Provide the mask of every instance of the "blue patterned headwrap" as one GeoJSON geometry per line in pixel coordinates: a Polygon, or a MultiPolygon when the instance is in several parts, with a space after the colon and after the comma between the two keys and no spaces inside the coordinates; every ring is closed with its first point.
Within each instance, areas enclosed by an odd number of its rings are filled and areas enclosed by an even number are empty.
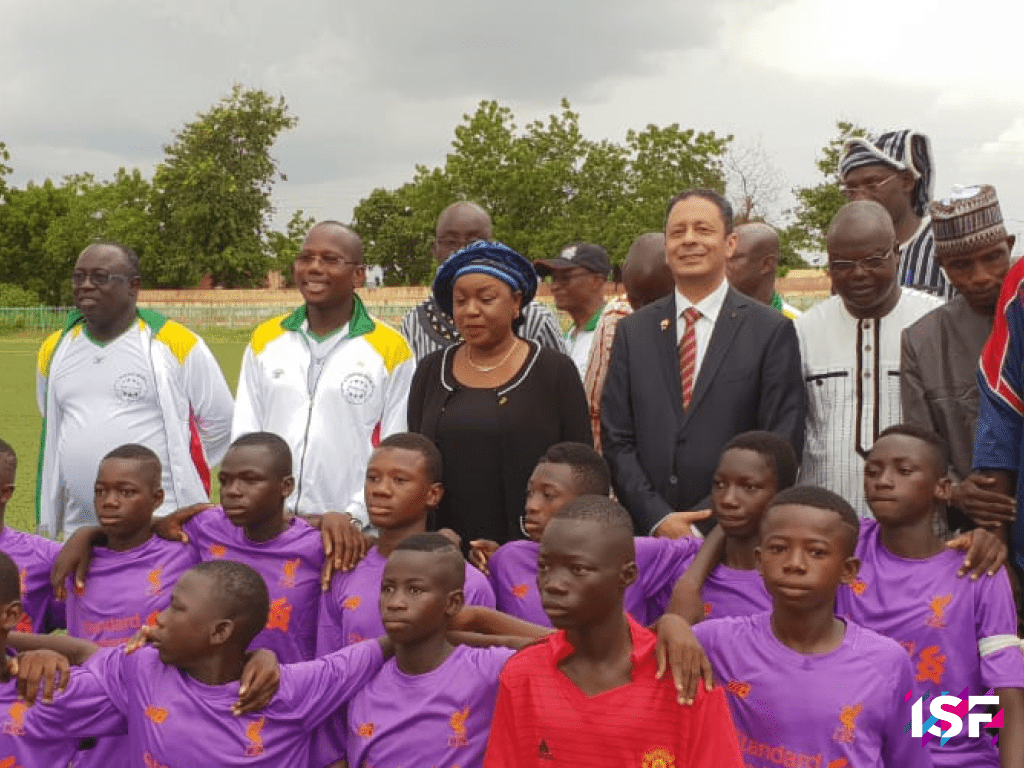
{"type": "Polygon", "coordinates": [[[525,307],[536,295],[538,279],[532,264],[516,251],[501,243],[477,240],[448,258],[438,271],[432,289],[434,299],[446,314],[453,316],[453,291],[455,282],[463,275],[476,273],[489,275],[507,284],[514,291],[522,294],[521,306],[525,307]]]}

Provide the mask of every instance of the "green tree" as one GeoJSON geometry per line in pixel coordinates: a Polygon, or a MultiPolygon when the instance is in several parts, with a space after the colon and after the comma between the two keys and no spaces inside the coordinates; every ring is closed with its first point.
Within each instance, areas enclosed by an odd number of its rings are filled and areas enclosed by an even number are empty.
{"type": "Polygon", "coordinates": [[[354,211],[354,227],[363,237],[369,262],[385,265],[388,284],[413,284],[428,280],[434,269],[429,249],[438,213],[454,200],[467,199],[480,203],[491,213],[496,237],[532,259],[549,257],[568,242],[586,240],[603,244],[620,261],[637,234],[663,228],[665,205],[674,192],[696,185],[724,189],[721,159],[731,138],[683,129],[676,125],[628,131],[624,144],[586,139],[579,126],[579,116],[564,99],[558,112],[518,129],[511,110],[495,101],[484,101],[455,128],[452,148],[442,168],[417,167],[413,179],[395,190],[375,189],[354,211]]]}
{"type": "Polygon", "coordinates": [[[0,140],[0,204],[2,204],[6,196],[7,188],[6,177],[11,174],[13,170],[11,166],[7,165],[10,160],[10,154],[5,143],[0,140]]]}
{"type": "Polygon", "coordinates": [[[299,252],[303,241],[310,228],[315,224],[315,218],[307,215],[300,209],[295,211],[286,225],[285,232],[273,231],[268,234],[268,246],[273,256],[273,268],[281,272],[285,280],[285,284],[289,286],[293,285],[293,277],[292,266],[295,258],[299,252]]]}
{"type": "Polygon", "coordinates": [[[89,173],[65,178],[64,188],[68,193],[68,209],[60,216],[52,220],[47,230],[43,246],[47,261],[54,264],[59,277],[63,297],[70,298],[70,288],[66,285],[77,256],[91,243],[100,240],[117,241],[131,247],[140,257],[144,283],[154,283],[148,274],[151,264],[157,261],[158,233],[150,210],[151,186],[137,169],[127,170],[121,167],[111,181],[99,182],[89,173]]]}
{"type": "Polygon", "coordinates": [[[4,203],[0,207],[0,281],[22,287],[38,295],[43,302],[52,305],[66,304],[70,298],[70,275],[74,261],[55,259],[46,246],[47,235],[52,223],[67,214],[72,204],[72,191],[47,179],[41,184],[29,183],[23,188],[12,188],[7,191],[4,203]]]}
{"type": "Polygon", "coordinates": [[[848,138],[868,136],[868,130],[852,122],[841,120],[836,123],[840,134],[823,148],[816,165],[824,178],[822,182],[813,186],[794,189],[798,204],[788,212],[796,219],[787,232],[787,240],[794,248],[821,252],[825,250],[825,239],[829,225],[836,212],[847,202],[839,188],[838,165],[843,144],[848,138]]]}
{"type": "Polygon", "coordinates": [[[274,209],[270,197],[276,179],[286,179],[270,152],[280,132],[295,127],[298,119],[290,115],[283,96],[276,99],[264,91],[235,85],[231,94],[181,129],[164,149],[165,159],[155,170],[152,208],[160,229],[160,257],[153,276],[162,285],[190,285],[209,272],[215,283],[227,287],[260,285],[272,264],[272,251],[267,238],[274,209]]]}

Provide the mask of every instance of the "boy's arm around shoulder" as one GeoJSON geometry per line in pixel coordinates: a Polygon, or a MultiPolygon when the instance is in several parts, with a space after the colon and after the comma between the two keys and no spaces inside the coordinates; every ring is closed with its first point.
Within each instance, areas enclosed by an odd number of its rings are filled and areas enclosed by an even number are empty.
{"type": "Polygon", "coordinates": [[[9,671],[17,675],[19,696],[30,705],[34,703],[41,690],[44,702],[52,702],[55,691],[65,691],[70,679],[70,665],[81,666],[100,648],[90,642],[65,635],[39,635],[27,633],[11,632],[8,636],[8,646],[20,652],[9,671]]]}
{"type": "Polygon", "coordinates": [[[107,542],[106,536],[99,526],[90,526],[79,529],[66,542],[54,561],[50,576],[51,586],[58,600],[66,600],[66,583],[69,576],[74,573],[76,589],[84,589],[94,546],[102,546],[107,542]]]}
{"type": "Polygon", "coordinates": [[[274,703],[284,708],[284,714],[293,719],[300,719],[312,730],[332,715],[379,672],[385,661],[393,652],[391,644],[386,637],[352,644],[314,660],[282,665],[281,670],[281,685],[274,703]]]}
{"type": "Polygon", "coordinates": [[[725,547],[725,536],[721,526],[715,526],[702,544],[694,559],[674,587],[666,612],[680,616],[692,625],[704,620],[704,604],[701,595],[701,589],[715,567],[721,562],[725,547]]]}
{"type": "Polygon", "coordinates": [[[553,633],[552,629],[527,622],[496,610],[481,606],[464,605],[455,616],[450,626],[450,630],[485,635],[496,635],[521,638],[531,641],[543,638],[553,633]]]}

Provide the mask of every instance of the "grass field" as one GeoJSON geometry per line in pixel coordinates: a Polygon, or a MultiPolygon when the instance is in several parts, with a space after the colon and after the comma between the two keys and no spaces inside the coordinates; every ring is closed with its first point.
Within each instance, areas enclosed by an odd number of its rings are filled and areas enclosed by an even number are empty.
{"type": "MultiPolygon", "coordinates": [[[[17,487],[6,512],[6,524],[21,530],[33,530],[35,526],[35,483],[41,423],[41,419],[35,400],[35,378],[37,351],[46,333],[21,333],[0,336],[0,401],[3,415],[0,436],[15,448],[19,461],[17,487]]],[[[196,331],[204,338],[219,362],[232,391],[236,388],[242,357],[250,331],[210,329],[196,331]]]]}

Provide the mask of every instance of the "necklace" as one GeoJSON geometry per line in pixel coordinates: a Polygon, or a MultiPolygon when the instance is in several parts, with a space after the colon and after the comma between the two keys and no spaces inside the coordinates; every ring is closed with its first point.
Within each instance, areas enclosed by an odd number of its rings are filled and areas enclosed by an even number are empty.
{"type": "Polygon", "coordinates": [[[492,366],[482,366],[475,363],[472,357],[472,348],[467,345],[467,359],[470,365],[475,369],[481,372],[491,372],[503,366],[509,359],[517,347],[515,339],[508,352],[498,363],[492,366]]]}

